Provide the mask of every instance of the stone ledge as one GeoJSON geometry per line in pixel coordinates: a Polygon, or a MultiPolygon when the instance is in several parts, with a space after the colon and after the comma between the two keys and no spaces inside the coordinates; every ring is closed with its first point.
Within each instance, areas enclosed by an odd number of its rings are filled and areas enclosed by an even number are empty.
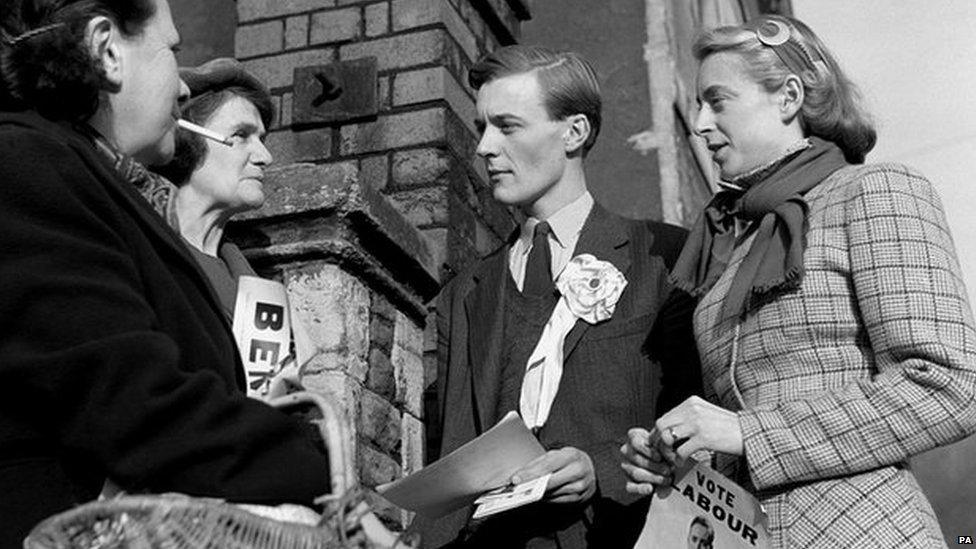
{"type": "Polygon", "coordinates": [[[404,305],[411,316],[423,320],[427,303],[439,290],[439,269],[426,238],[393,207],[384,196],[370,188],[367,182],[362,181],[355,161],[326,164],[295,164],[270,170],[265,180],[266,204],[259,210],[240,215],[230,226],[228,234],[257,266],[326,259],[334,262],[363,278],[364,282],[387,295],[391,301],[404,305]]]}

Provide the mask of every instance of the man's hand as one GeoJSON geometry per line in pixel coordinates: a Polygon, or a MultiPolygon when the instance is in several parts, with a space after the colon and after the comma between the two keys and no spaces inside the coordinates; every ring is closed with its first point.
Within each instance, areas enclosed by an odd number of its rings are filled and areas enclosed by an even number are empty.
{"type": "Polygon", "coordinates": [[[588,501],[596,492],[596,481],[594,468],[591,458],[584,452],[574,447],[564,447],[559,449],[550,451],[534,460],[514,474],[511,479],[512,484],[519,484],[549,473],[552,474],[547,485],[544,501],[555,503],[578,503],[588,501]]]}

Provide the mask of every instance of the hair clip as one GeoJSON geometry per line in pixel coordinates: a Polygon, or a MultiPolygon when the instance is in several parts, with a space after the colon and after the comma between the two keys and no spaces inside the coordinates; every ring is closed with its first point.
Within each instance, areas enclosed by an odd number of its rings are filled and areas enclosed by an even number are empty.
{"type": "Polygon", "coordinates": [[[65,23],[60,22],[49,24],[44,26],[29,30],[7,41],[10,46],[14,46],[21,42],[28,40],[37,36],[65,26],[65,23]]]}
{"type": "Polygon", "coordinates": [[[755,32],[759,41],[768,46],[778,46],[784,44],[789,40],[791,33],[787,25],[775,20],[767,20],[757,27],[755,32]]]}
{"type": "MultiPolygon", "coordinates": [[[[754,31],[759,42],[770,47],[788,68],[799,76],[810,70],[815,74],[822,74],[827,72],[827,66],[825,61],[817,59],[801,39],[789,40],[792,36],[792,30],[789,24],[771,19],[762,19],[755,28],[754,31]]],[[[818,55],[823,59],[825,58],[818,51],[818,55]]]]}

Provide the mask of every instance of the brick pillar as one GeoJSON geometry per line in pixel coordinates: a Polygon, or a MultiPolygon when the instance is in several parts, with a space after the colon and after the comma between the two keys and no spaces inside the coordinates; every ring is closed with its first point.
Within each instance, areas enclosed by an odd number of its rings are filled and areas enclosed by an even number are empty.
{"type": "MultiPolygon", "coordinates": [[[[318,351],[303,380],[307,386],[333,396],[343,406],[355,443],[350,451],[350,474],[368,487],[419,469],[425,461],[424,394],[436,376],[435,334],[428,304],[444,281],[477,256],[498,246],[515,225],[511,213],[492,202],[483,167],[475,161],[474,95],[465,83],[467,68],[484,52],[517,40],[520,21],[529,17],[523,0],[237,0],[236,56],[271,88],[278,117],[266,141],[276,161],[265,186],[270,198],[264,208],[240,220],[230,232],[262,274],[278,277],[288,286],[294,321],[307,327],[318,351]],[[317,84],[295,70],[310,67],[321,77],[323,67],[348,62],[375,63],[375,89],[358,88],[369,75],[348,82],[357,96],[375,95],[375,108],[324,118],[317,106],[346,91],[346,85],[330,87],[322,80],[320,97],[310,102],[304,91],[317,84]]],[[[409,518],[390,510],[386,516],[403,521],[409,518]]]]}
{"type": "MultiPolygon", "coordinates": [[[[288,291],[293,323],[306,332],[314,347],[314,355],[302,371],[302,383],[310,390],[325,394],[341,407],[343,420],[352,442],[345,447],[345,470],[334,473],[370,488],[421,468],[423,456],[422,404],[424,322],[427,314],[426,303],[438,290],[437,271],[427,239],[390,205],[386,198],[372,189],[356,161],[317,164],[297,163],[268,170],[264,188],[269,199],[261,210],[245,214],[232,225],[228,235],[240,245],[260,274],[283,281],[288,291]]],[[[377,501],[386,517],[400,523],[409,518],[377,501]]]]}

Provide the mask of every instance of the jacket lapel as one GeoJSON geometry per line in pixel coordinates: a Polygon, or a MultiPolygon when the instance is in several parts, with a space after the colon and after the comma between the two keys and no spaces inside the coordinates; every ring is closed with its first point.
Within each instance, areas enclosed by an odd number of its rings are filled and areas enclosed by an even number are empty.
{"type": "MultiPolygon", "coordinates": [[[[598,204],[594,203],[593,207],[584,225],[578,242],[573,254],[574,257],[581,254],[591,254],[599,260],[610,262],[626,276],[631,265],[630,244],[626,221],[611,214],[598,204]]],[[[564,363],[567,361],[590,326],[587,322],[578,319],[567,336],[564,345],[564,363]]]]}
{"type": "Polygon", "coordinates": [[[502,248],[483,262],[473,275],[473,286],[464,299],[464,305],[468,328],[468,362],[471,366],[473,407],[476,412],[476,423],[479,434],[492,425],[496,419],[496,405],[500,386],[501,360],[504,332],[505,290],[509,270],[508,261],[510,245],[502,248]]]}
{"type": "MultiPolygon", "coordinates": [[[[200,292],[207,297],[211,307],[225,328],[225,334],[236,351],[237,347],[230,318],[226,313],[220,300],[199,263],[192,256],[181,236],[173,229],[163,219],[134,187],[121,179],[117,172],[93,150],[81,149],[82,155],[94,156],[98,160],[91,163],[93,169],[100,171],[102,177],[115,183],[107,186],[111,192],[115,192],[125,206],[129,208],[133,216],[146,230],[147,235],[151,235],[162,244],[161,253],[169,254],[166,260],[172,263],[178,262],[182,263],[182,268],[195,272],[195,282],[200,292]]],[[[238,387],[243,389],[246,384],[246,375],[242,364],[233,364],[231,375],[238,387]]],[[[241,352],[235,352],[234,356],[239,357],[241,352]]]]}
{"type": "Polygon", "coordinates": [[[164,246],[171,255],[180,259],[184,267],[196,272],[198,285],[203,293],[208,296],[211,303],[215,310],[221,313],[221,317],[225,319],[225,324],[230,330],[230,325],[222,313],[223,309],[219,299],[209,282],[203,270],[192,256],[180,237],[174,229],[170,228],[162,218],[139,193],[136,189],[120,178],[111,167],[103,162],[100,166],[104,176],[113,178],[120,183],[111,187],[131,210],[134,218],[138,219],[149,234],[153,234],[164,246]]]}

